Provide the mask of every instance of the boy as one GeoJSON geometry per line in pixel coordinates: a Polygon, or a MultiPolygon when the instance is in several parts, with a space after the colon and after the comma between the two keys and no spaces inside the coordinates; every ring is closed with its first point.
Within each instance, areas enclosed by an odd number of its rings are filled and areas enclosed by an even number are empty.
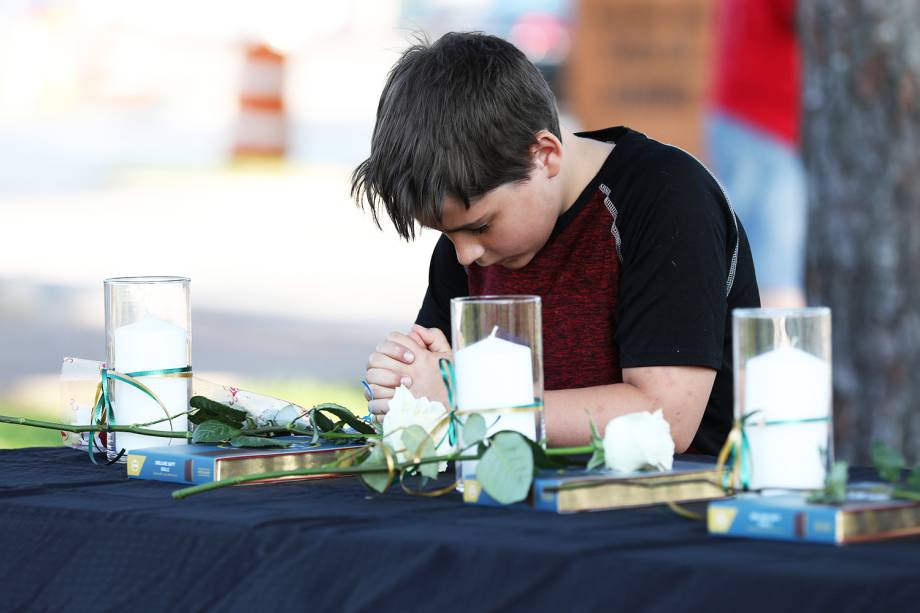
{"type": "Polygon", "coordinates": [[[352,196],[369,206],[376,223],[383,208],[402,237],[414,239],[415,223],[443,232],[431,259],[429,286],[415,324],[408,334],[391,333],[369,357],[366,377],[373,395],[368,409],[381,419],[397,386],[405,383],[415,396],[447,401],[437,359],[450,353],[449,300],[454,296],[496,294],[537,294],[543,298],[545,425],[550,446],[584,445],[590,433],[586,410],[601,430],[615,415],[663,408],[677,450],[716,454],[732,423],[731,308],[760,305],[754,270],[746,237],[718,183],[692,156],[624,127],[574,134],[559,126],[553,95],[535,67],[510,42],[478,33],[450,33],[431,44],[417,44],[406,51],[391,72],[380,99],[370,155],[352,174],[352,196]]]}

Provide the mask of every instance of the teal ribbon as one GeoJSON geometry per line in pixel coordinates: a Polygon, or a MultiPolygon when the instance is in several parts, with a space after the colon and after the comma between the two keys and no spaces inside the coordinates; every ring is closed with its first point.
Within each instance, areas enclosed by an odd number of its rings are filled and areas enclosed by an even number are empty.
{"type": "MultiPolygon", "coordinates": [[[[758,409],[746,414],[736,421],[722,450],[719,455],[718,465],[724,465],[728,470],[723,473],[723,486],[728,489],[732,474],[737,472],[743,490],[748,490],[751,480],[751,454],[749,441],[745,427],[748,420],[762,411],[758,409]]],[[[800,419],[772,420],[762,422],[760,426],[777,426],[827,422],[830,418],[826,416],[800,419]]]]}
{"type": "MultiPolygon", "coordinates": [[[[456,379],[455,370],[451,361],[446,358],[439,358],[439,365],[442,378],[447,390],[449,409],[448,425],[446,434],[448,441],[451,446],[455,446],[458,436],[458,429],[461,424],[457,414],[457,409],[455,397],[456,379]]],[[[443,441],[443,437],[436,447],[437,448],[443,441]]]]}
{"type": "MultiPolygon", "coordinates": [[[[104,419],[106,426],[114,426],[117,421],[110,397],[109,380],[121,381],[134,387],[153,399],[156,403],[166,411],[166,418],[171,417],[162,402],[155,393],[137,379],[141,377],[154,376],[189,375],[193,371],[191,366],[177,368],[146,370],[127,373],[122,373],[109,368],[100,368],[101,380],[98,387],[96,401],[90,415],[90,425],[102,424],[104,419]]],[[[87,448],[92,463],[97,464],[93,451],[95,442],[95,432],[91,432],[90,443],[87,448]]],[[[123,448],[110,464],[117,460],[125,452],[123,448]]]]}
{"type": "MultiPolygon", "coordinates": [[[[446,436],[451,446],[455,445],[458,439],[458,434],[462,424],[458,416],[459,412],[457,407],[455,391],[456,387],[456,376],[454,366],[448,358],[439,358],[439,365],[443,381],[447,389],[448,401],[450,405],[446,436]]],[[[528,404],[505,407],[486,408],[468,412],[506,412],[541,408],[544,403],[536,401],[528,404]]],[[[493,423],[488,425],[490,429],[500,418],[500,414],[493,423]]],[[[443,436],[438,445],[444,440],[443,436]]]]}

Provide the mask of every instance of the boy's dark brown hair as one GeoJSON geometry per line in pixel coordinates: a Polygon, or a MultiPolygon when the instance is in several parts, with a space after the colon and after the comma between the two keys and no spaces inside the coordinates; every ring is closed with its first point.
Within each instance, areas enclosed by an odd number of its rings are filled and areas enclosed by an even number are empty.
{"type": "Polygon", "coordinates": [[[520,50],[502,39],[480,33],[448,33],[432,44],[422,41],[406,50],[389,74],[379,102],[370,156],[352,172],[351,195],[361,205],[367,204],[378,227],[383,208],[402,237],[408,240],[415,237],[415,222],[431,227],[440,223],[445,194],[451,194],[470,206],[470,201],[503,184],[527,180],[533,165],[530,147],[536,143],[535,135],[545,128],[561,139],[554,96],[542,75],[520,50]]]}

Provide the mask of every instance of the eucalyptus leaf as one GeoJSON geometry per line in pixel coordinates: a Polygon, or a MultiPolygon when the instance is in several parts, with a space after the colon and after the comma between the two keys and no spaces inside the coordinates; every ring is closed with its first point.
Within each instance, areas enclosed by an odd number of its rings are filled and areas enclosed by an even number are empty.
{"type": "Polygon", "coordinates": [[[462,428],[462,439],[464,446],[471,446],[476,444],[485,438],[487,430],[486,422],[482,415],[478,413],[473,413],[468,416],[462,428]]]}
{"type": "Polygon", "coordinates": [[[266,437],[256,436],[237,435],[228,441],[233,447],[244,448],[285,448],[290,447],[290,443],[266,437]]]}
{"type": "Polygon", "coordinates": [[[216,443],[225,442],[239,435],[242,431],[217,420],[208,420],[196,426],[192,438],[192,443],[216,443]]]}
{"type": "Polygon", "coordinates": [[[873,464],[881,477],[887,481],[896,483],[900,481],[901,471],[905,466],[905,461],[903,456],[899,452],[883,443],[877,441],[873,443],[871,452],[873,464]]]}
{"type": "Polygon", "coordinates": [[[477,477],[483,489],[495,500],[501,504],[510,504],[524,500],[528,496],[534,473],[534,457],[530,446],[522,435],[516,432],[503,431],[498,433],[492,438],[492,442],[480,461],[476,469],[477,477]]]}
{"type": "Polygon", "coordinates": [[[423,479],[436,479],[438,475],[439,469],[439,462],[428,462],[420,465],[419,468],[419,472],[422,476],[423,479]]]}
{"type": "Polygon", "coordinates": [[[389,487],[391,480],[386,470],[387,464],[381,445],[374,445],[367,457],[359,466],[362,468],[378,468],[383,469],[378,472],[367,472],[359,473],[363,483],[373,490],[379,493],[383,493],[389,487]]]}
{"type": "MultiPolygon", "coordinates": [[[[409,425],[402,433],[401,439],[406,450],[405,454],[409,461],[414,461],[417,457],[423,459],[432,457],[436,455],[434,442],[424,428],[418,425],[409,425]]],[[[438,474],[438,462],[419,463],[418,470],[421,475],[431,478],[437,478],[438,474]]]]}

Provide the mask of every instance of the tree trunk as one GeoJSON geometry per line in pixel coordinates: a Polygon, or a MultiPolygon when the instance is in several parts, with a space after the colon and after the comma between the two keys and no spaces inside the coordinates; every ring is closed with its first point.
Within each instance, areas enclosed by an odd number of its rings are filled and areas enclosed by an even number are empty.
{"type": "Polygon", "coordinates": [[[808,175],[809,207],[806,280],[809,304],[831,306],[833,319],[836,457],[866,464],[872,441],[881,441],[903,451],[911,465],[920,459],[920,361],[920,117],[920,3],[915,0],[801,0],[798,13],[803,66],[802,147],[808,175]]]}

